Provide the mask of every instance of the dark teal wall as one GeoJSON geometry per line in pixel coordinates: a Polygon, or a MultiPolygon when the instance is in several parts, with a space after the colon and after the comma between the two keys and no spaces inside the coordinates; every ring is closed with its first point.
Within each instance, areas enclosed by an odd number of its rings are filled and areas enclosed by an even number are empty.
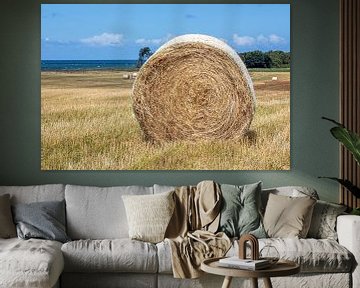
{"type": "MultiPolygon", "coordinates": [[[[88,3],[92,1],[73,1],[2,0],[0,6],[0,27],[1,31],[0,62],[0,185],[22,185],[46,183],[67,183],[102,186],[139,184],[148,185],[155,183],[177,185],[195,183],[204,179],[213,179],[222,183],[235,183],[242,184],[262,180],[265,187],[284,185],[308,185],[316,188],[324,200],[338,201],[338,186],[330,181],[317,179],[318,175],[338,175],[338,146],[328,132],[330,125],[320,118],[324,115],[338,119],[339,64],[338,23],[338,0],[299,0],[291,1],[291,30],[292,34],[291,45],[292,60],[291,109],[291,171],[134,171],[62,171],[46,172],[40,171],[40,3],[88,3]]],[[[239,0],[232,3],[289,3],[289,1],[264,1],[239,0]]],[[[100,3],[122,3],[118,1],[103,1],[100,3]]],[[[150,0],[141,3],[162,3],[150,0]]],[[[197,1],[182,1],[182,3],[194,3],[197,1]]],[[[204,1],[204,3],[217,3],[218,1],[204,1]]]]}

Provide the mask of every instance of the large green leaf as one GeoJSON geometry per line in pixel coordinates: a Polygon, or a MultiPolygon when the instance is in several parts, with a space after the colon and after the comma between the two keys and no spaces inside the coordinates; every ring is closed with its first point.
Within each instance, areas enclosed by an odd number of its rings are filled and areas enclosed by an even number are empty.
{"type": "Polygon", "coordinates": [[[336,181],[342,185],[352,193],[356,198],[360,198],[360,188],[354,185],[351,181],[334,177],[317,177],[320,178],[325,178],[330,179],[336,181]]]}
{"type": "Polygon", "coordinates": [[[331,119],[324,117],[322,118],[329,121],[330,121],[336,124],[337,126],[330,129],[332,130],[330,130],[333,136],[345,146],[353,155],[358,164],[360,165],[360,136],[354,132],[349,130],[343,125],[331,119]]]}

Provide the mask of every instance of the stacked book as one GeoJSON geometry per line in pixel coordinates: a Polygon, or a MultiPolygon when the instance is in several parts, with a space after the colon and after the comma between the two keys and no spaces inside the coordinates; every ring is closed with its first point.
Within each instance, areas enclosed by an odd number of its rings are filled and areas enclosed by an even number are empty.
{"type": "Polygon", "coordinates": [[[246,259],[241,259],[237,256],[232,257],[219,259],[219,266],[231,268],[243,269],[250,270],[258,270],[267,268],[271,266],[271,262],[269,260],[265,259],[256,260],[246,259]]]}

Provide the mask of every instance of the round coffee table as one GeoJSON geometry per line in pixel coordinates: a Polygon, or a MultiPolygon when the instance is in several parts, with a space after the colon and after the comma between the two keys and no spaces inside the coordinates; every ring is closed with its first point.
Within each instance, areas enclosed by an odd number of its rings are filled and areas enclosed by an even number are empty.
{"type": "Polygon", "coordinates": [[[214,258],[208,259],[203,261],[201,265],[201,270],[211,274],[221,275],[225,277],[222,288],[229,288],[233,277],[252,278],[253,288],[258,288],[258,278],[263,278],[264,282],[266,288],[272,288],[270,277],[289,276],[300,272],[300,266],[294,262],[286,260],[280,260],[269,268],[258,270],[248,270],[233,268],[224,267],[220,266],[218,260],[222,258],[214,258]]]}

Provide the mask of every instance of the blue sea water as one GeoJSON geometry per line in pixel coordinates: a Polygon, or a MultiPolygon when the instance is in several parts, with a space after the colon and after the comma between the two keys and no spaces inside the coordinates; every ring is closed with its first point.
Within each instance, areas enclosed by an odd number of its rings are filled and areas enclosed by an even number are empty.
{"type": "Polygon", "coordinates": [[[123,69],[127,69],[131,70],[136,68],[137,60],[41,60],[41,71],[69,71],[92,70],[110,70],[123,69]]]}

